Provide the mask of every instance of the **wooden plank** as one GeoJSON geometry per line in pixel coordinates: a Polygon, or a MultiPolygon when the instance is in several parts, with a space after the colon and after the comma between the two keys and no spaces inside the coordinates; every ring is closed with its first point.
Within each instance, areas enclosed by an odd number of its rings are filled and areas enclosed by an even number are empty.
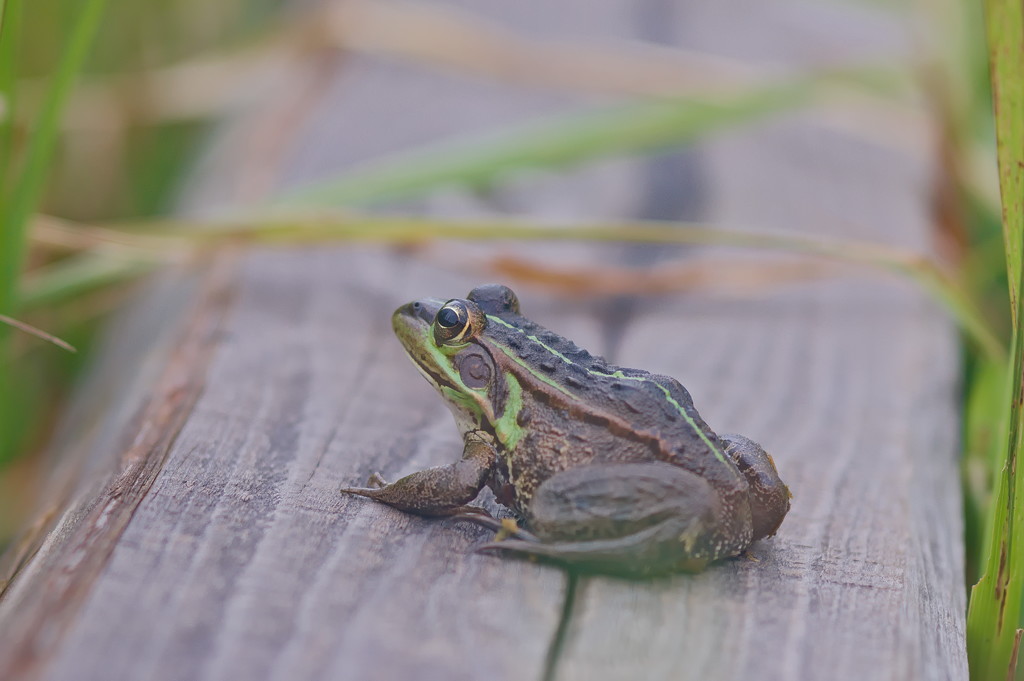
{"type": "Polygon", "coordinates": [[[211,273],[208,285],[198,289],[194,283],[166,277],[151,293],[147,305],[137,305],[121,324],[97,359],[97,369],[68,415],[67,423],[55,440],[61,448],[37,524],[5,559],[0,627],[5,633],[0,642],[0,668],[9,679],[32,673],[47,656],[102,569],[128,521],[158,473],[179,426],[189,414],[199,390],[216,327],[224,304],[223,280],[211,273]],[[153,334],[166,323],[170,332],[163,340],[153,334]],[[131,362],[132,372],[122,371],[124,361],[131,362]],[[5,583],[17,574],[12,586],[5,583]]]}
{"type": "MultiPolygon", "coordinates": [[[[49,678],[410,678],[475,679],[490,670],[541,675],[551,631],[558,625],[564,579],[560,571],[501,561],[482,561],[467,550],[487,533],[458,524],[430,522],[337,494],[340,483],[354,483],[376,468],[387,475],[442,462],[459,450],[459,440],[444,406],[426,398],[429,391],[388,336],[394,283],[379,274],[397,272],[402,259],[387,253],[368,252],[268,253],[247,257],[238,278],[236,303],[230,312],[200,400],[178,436],[156,483],[143,501],[47,672],[49,678]],[[461,649],[505,632],[517,645],[489,645],[464,656],[461,649]],[[155,611],[173,615],[154,619],[155,611]]],[[[426,284],[421,274],[409,277],[415,286],[426,284]]]]}
{"type": "MultiPolygon", "coordinates": [[[[629,322],[621,354],[661,360],[655,370],[679,377],[692,391],[705,418],[721,432],[740,432],[760,441],[772,452],[795,496],[792,511],[776,539],[754,546],[750,561],[737,561],[693,579],[677,578],[642,589],[612,579],[588,578],[579,585],[555,674],[558,679],[623,678],[642,666],[648,679],[966,678],[960,496],[956,464],[959,440],[957,343],[951,325],[926,297],[906,283],[853,278],[821,283],[805,289],[772,293],[752,301],[662,302],[657,312],[629,322]],[[701,320],[701,331],[675,337],[672,317],[701,320]],[[658,338],[677,341],[671,352],[659,351],[658,338]],[[636,621],[657,621],[659,626],[636,628],[636,621]]],[[[703,145],[704,177],[715,193],[707,211],[716,221],[830,237],[851,237],[929,251],[929,206],[920,199],[931,170],[921,160],[847,139],[804,122],[790,122],[703,145]]],[[[723,54],[806,64],[806,4],[737,2],[694,4],[675,38],[723,54]]],[[[899,48],[884,26],[864,17],[845,25],[837,52],[899,48]]],[[[824,32],[838,18],[817,6],[814,27],[824,32]]]]}
{"type": "MultiPolygon", "coordinates": [[[[138,419],[111,419],[106,444],[69,458],[84,458],[98,473],[59,512],[59,530],[49,537],[0,602],[0,679],[966,678],[957,468],[956,351],[954,330],[929,301],[907,284],[858,276],[766,291],[750,299],[698,296],[572,304],[529,289],[520,291],[526,311],[539,321],[611,359],[677,376],[690,388],[703,415],[720,432],[739,431],[765,443],[794,491],[794,507],[776,539],[759,543],[746,558],[697,575],[639,583],[604,578],[568,578],[558,569],[468,552],[489,533],[451,521],[418,519],[335,491],[377,469],[390,476],[451,460],[460,449],[448,411],[406,361],[387,324],[391,309],[419,295],[463,295],[476,281],[473,264],[502,251],[501,246],[450,247],[444,259],[371,248],[245,253],[230,277],[232,296],[203,304],[202,289],[174,288],[177,308],[194,310],[182,324],[186,338],[207,338],[206,359],[191,365],[201,390],[178,426],[161,433],[168,447],[125,458],[125,445],[146,432],[138,419]],[[133,487],[112,526],[97,504],[133,466],[145,465],[144,482],[133,487]],[[188,331],[205,309],[224,311],[217,333],[188,331]],[[69,599],[39,598],[57,577],[74,586],[69,599]],[[99,530],[103,540],[91,552],[82,534],[99,530]]],[[[532,178],[483,197],[451,192],[405,206],[441,215],[512,212],[550,217],[698,217],[724,222],[859,237],[927,249],[926,164],[818,130],[812,121],[796,119],[706,145],[698,152],[601,164],[581,172],[532,178]]],[[[273,144],[265,143],[283,113],[271,106],[233,124],[200,172],[187,205],[202,210],[356,164],[386,151],[577,104],[579,100],[445,75],[388,60],[355,58],[332,81],[305,121],[273,144]]],[[[656,39],[797,64],[817,55],[814,26],[875,39],[872,49],[892,49],[891,23],[841,5],[804,14],[809,5],[788,1],[506,3],[501,0],[472,2],[472,9],[524,31],[656,39]],[[744,36],[734,17],[774,32],[744,36]]],[[[646,263],[665,258],[665,249],[566,246],[523,251],[563,262],[646,263]]],[[[141,385],[168,385],[155,370],[136,378],[141,385]]]]}

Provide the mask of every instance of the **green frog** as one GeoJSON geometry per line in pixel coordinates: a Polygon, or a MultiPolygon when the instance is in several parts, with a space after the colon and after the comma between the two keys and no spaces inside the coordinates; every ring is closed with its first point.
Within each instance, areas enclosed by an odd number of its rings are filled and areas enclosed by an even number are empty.
{"type": "Polygon", "coordinates": [[[791,496],[771,458],[757,443],[738,435],[717,435],[702,421],[686,389],[674,378],[612,365],[523,316],[516,295],[506,286],[492,284],[475,287],[465,299],[426,298],[401,306],[392,316],[393,328],[417,369],[444,397],[464,438],[462,459],[450,464],[416,472],[389,484],[374,473],[368,487],[341,489],[423,516],[452,516],[476,522],[499,532],[482,550],[530,554],[583,570],[638,576],[704,569],[709,562],[740,554],[755,540],[774,535],[789,509],[791,496]],[[486,485],[520,521],[498,520],[481,508],[468,505],[486,485]]]}

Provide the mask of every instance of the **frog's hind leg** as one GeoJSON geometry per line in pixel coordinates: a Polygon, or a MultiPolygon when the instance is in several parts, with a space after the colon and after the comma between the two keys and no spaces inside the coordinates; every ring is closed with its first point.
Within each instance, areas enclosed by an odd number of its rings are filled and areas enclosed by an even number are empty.
{"type": "Polygon", "coordinates": [[[480,548],[486,551],[510,551],[541,556],[578,568],[635,576],[681,571],[700,571],[709,561],[737,552],[721,544],[719,528],[722,508],[719,497],[706,480],[677,466],[661,462],[624,464],[594,464],[555,474],[536,489],[528,510],[529,525],[539,541],[513,539],[490,543],[480,548]]]}
{"type": "Polygon", "coordinates": [[[488,543],[476,548],[481,552],[508,551],[548,558],[558,563],[588,571],[594,571],[634,577],[641,577],[678,572],[701,572],[710,560],[705,557],[686,557],[665,548],[679,541],[689,528],[675,522],[663,522],[628,536],[613,539],[576,542],[559,542],[549,543],[510,539],[488,543]]]}

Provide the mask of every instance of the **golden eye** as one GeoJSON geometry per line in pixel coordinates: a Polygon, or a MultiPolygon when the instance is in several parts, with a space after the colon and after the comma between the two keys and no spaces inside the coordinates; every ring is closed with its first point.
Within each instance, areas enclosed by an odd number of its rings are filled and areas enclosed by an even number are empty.
{"type": "Polygon", "coordinates": [[[438,345],[458,343],[467,335],[471,327],[469,310],[464,302],[459,300],[453,300],[445,304],[436,314],[434,326],[434,332],[435,340],[438,345]]]}

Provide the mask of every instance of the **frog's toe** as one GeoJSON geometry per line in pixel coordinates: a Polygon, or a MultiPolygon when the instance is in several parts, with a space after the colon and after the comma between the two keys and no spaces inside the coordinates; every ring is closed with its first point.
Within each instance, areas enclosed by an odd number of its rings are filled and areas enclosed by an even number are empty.
{"type": "Polygon", "coordinates": [[[509,537],[531,543],[539,543],[541,540],[533,534],[519,526],[515,519],[511,518],[501,518],[500,525],[494,540],[496,542],[500,542],[509,538],[509,537]]]}
{"type": "Polygon", "coordinates": [[[469,521],[496,532],[495,543],[501,543],[502,538],[511,537],[529,542],[537,542],[541,541],[534,535],[522,528],[512,518],[495,518],[484,509],[480,508],[467,506],[466,509],[472,512],[463,512],[453,515],[454,519],[469,521]]]}
{"type": "Polygon", "coordinates": [[[539,555],[548,555],[541,549],[544,545],[538,541],[534,541],[521,539],[510,538],[504,540],[488,542],[475,547],[473,551],[477,553],[497,553],[502,551],[506,551],[539,555]]]}
{"type": "Polygon", "coordinates": [[[351,487],[343,486],[338,489],[343,493],[349,493],[372,498],[375,498],[374,493],[389,485],[379,472],[374,472],[368,478],[364,487],[351,487]]]}
{"type": "Polygon", "coordinates": [[[369,487],[349,487],[343,486],[339,488],[339,492],[372,498],[375,498],[375,493],[379,493],[379,488],[369,487]]]}
{"type": "Polygon", "coordinates": [[[453,514],[452,517],[459,519],[470,520],[472,521],[479,517],[488,519],[495,520],[488,510],[481,507],[469,505],[465,505],[460,508],[458,512],[453,514]]]}

